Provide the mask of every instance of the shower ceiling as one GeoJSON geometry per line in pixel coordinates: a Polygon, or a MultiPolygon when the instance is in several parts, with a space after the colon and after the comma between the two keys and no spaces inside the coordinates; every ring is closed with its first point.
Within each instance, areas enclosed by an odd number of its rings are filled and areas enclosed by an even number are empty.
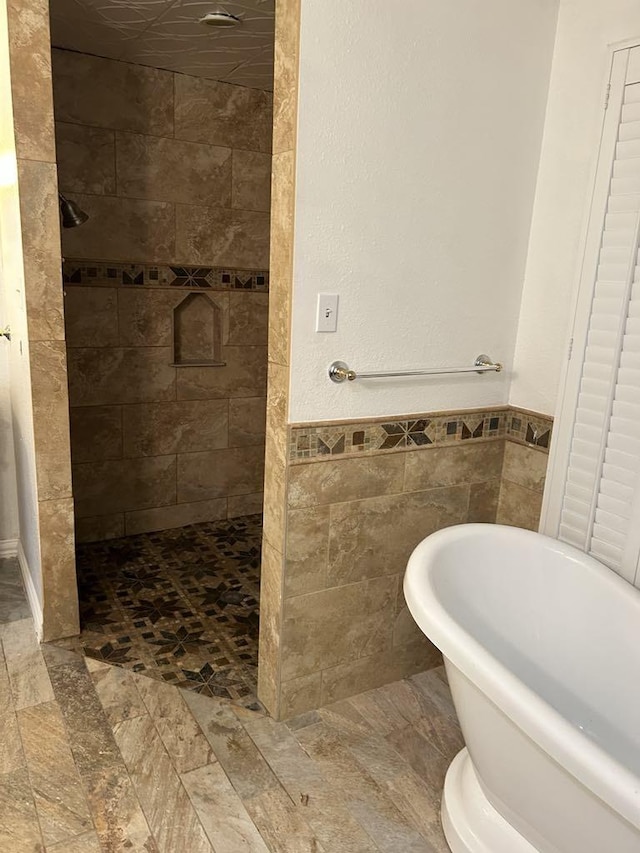
{"type": "Polygon", "coordinates": [[[260,89],[272,89],[275,0],[232,0],[228,2],[204,2],[200,0],[50,0],[51,36],[53,46],[260,89]],[[201,25],[198,20],[211,11],[223,11],[239,17],[241,22],[232,28],[217,29],[201,25]]]}

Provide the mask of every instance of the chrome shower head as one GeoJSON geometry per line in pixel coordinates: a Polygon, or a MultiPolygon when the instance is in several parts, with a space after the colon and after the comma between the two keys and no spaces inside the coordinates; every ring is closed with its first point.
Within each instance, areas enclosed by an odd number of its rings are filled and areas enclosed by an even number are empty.
{"type": "Polygon", "coordinates": [[[76,202],[69,200],[59,193],[59,202],[63,228],[72,228],[81,225],[89,219],[89,215],[79,207],[76,202]]]}

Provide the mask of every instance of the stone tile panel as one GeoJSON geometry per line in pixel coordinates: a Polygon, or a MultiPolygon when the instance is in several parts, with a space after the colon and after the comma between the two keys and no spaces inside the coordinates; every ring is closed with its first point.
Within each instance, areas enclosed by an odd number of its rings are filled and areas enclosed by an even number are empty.
{"type": "Polygon", "coordinates": [[[137,134],[118,132],[116,136],[116,159],[118,195],[126,197],[152,199],[157,201],[208,205],[213,198],[222,207],[231,207],[232,152],[229,148],[137,134]]]}
{"type": "Polygon", "coordinates": [[[233,151],[233,169],[232,208],[270,212],[271,174],[271,156],[267,154],[237,149],[233,151]]]}
{"type": "MultiPolygon", "coordinates": [[[[176,263],[175,208],[171,202],[73,193],[73,199],[90,218],[79,228],[64,229],[62,236],[62,251],[64,256],[83,259],[121,262],[164,263],[176,263]]],[[[198,258],[183,258],[190,262],[200,263],[198,258]]]]}
{"type": "Polygon", "coordinates": [[[178,489],[178,501],[185,502],[203,500],[230,495],[247,494],[259,491],[263,483],[264,451],[260,446],[253,447],[233,448],[197,453],[179,454],[177,475],[178,489]]]}
{"type": "Polygon", "coordinates": [[[73,463],[101,461],[121,458],[123,454],[122,421],[123,415],[121,406],[87,406],[70,409],[71,451],[73,463]]]}
{"type": "Polygon", "coordinates": [[[176,456],[170,455],[135,459],[113,460],[73,465],[74,491],[77,518],[80,518],[167,505],[176,503],[176,456]]]}
{"type": "Polygon", "coordinates": [[[402,455],[395,455],[357,460],[348,459],[340,460],[328,460],[322,463],[294,466],[289,471],[289,507],[295,509],[309,506],[322,505],[380,495],[398,494],[402,491],[405,461],[402,455]]]}
{"type": "MultiPolygon", "coordinates": [[[[183,263],[252,268],[268,267],[270,236],[268,213],[255,211],[233,210],[222,207],[207,207],[190,204],[177,204],[176,212],[175,258],[183,263]]],[[[101,258],[105,255],[94,255],[101,258]]]]}
{"type": "Polygon", "coordinates": [[[56,154],[59,186],[62,193],[86,193],[100,195],[116,195],[115,148],[115,136],[114,131],[57,121],[55,126],[56,140],[56,154]]]}
{"type": "Polygon", "coordinates": [[[60,285],[61,261],[56,169],[55,164],[21,159],[18,163],[18,175],[20,202],[20,213],[29,341],[64,340],[63,294],[60,285]]]}
{"type": "Polygon", "coordinates": [[[64,304],[66,339],[67,347],[110,347],[117,346],[119,341],[118,318],[118,300],[116,288],[100,288],[79,286],[65,288],[64,304]]]}
{"type": "Polygon", "coordinates": [[[94,406],[127,403],[158,402],[176,400],[176,369],[171,366],[171,351],[169,347],[123,348],[82,348],[70,349],[68,353],[69,399],[71,406],[94,406]]]}
{"type": "Polygon", "coordinates": [[[132,458],[219,449],[229,445],[229,428],[228,405],[226,400],[215,399],[211,400],[188,400],[177,402],[151,403],[123,406],[123,449],[125,457],[132,458]]]}
{"type": "Polygon", "coordinates": [[[77,124],[156,135],[173,137],[173,73],[164,70],[105,59],[95,56],[65,50],[53,49],[52,56],[55,114],[57,120],[77,124]]]}
{"type": "Polygon", "coordinates": [[[391,625],[387,614],[394,609],[397,592],[397,577],[384,577],[311,593],[287,599],[284,604],[282,637],[282,677],[284,681],[382,652],[391,646],[391,625]]]}
{"type": "Polygon", "coordinates": [[[239,149],[269,153],[271,146],[272,96],[269,92],[235,86],[202,78],[175,74],[175,138],[239,149]]]}

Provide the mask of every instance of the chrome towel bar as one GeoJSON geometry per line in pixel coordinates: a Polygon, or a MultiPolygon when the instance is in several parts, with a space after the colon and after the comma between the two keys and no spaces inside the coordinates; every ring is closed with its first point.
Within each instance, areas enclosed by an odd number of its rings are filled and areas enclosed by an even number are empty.
{"type": "Polygon", "coordinates": [[[341,383],[348,380],[396,377],[418,376],[475,373],[499,372],[503,369],[501,363],[494,363],[488,355],[482,354],[475,359],[473,366],[467,367],[435,368],[395,371],[373,372],[357,372],[350,369],[343,361],[334,361],[330,366],[328,371],[329,377],[334,383],[341,383]]]}

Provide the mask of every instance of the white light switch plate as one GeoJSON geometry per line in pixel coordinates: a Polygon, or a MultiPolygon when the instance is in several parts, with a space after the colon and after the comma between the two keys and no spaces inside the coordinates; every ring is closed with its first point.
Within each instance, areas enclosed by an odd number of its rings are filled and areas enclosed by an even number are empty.
{"type": "Polygon", "coordinates": [[[338,294],[319,293],[318,296],[316,322],[316,332],[336,332],[337,328],[338,308],[338,303],[339,299],[338,294]]]}

